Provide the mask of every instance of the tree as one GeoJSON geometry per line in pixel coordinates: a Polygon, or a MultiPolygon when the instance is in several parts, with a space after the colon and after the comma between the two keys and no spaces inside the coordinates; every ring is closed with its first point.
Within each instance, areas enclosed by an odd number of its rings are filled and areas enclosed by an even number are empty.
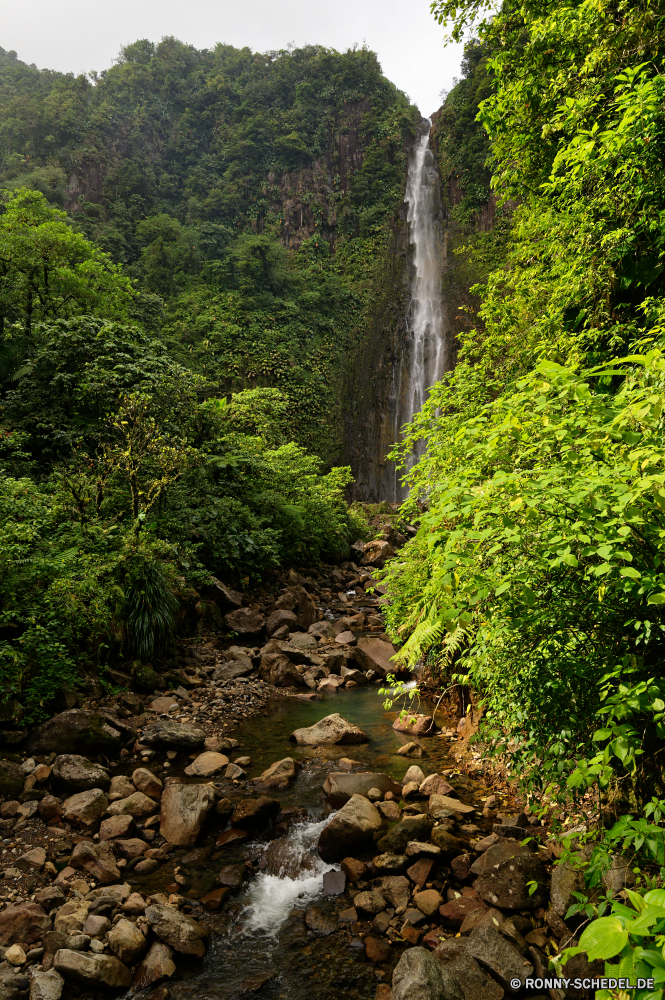
{"type": "Polygon", "coordinates": [[[65,318],[85,312],[97,311],[109,315],[123,315],[133,294],[130,282],[109,256],[72,229],[64,212],[50,206],[41,192],[20,188],[0,197],[0,336],[4,330],[5,320],[21,323],[29,337],[35,321],[43,319],[65,318]]]}

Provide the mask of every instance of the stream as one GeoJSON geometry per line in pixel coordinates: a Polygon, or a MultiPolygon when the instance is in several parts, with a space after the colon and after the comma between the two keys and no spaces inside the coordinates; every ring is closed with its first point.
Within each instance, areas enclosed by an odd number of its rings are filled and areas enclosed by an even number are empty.
{"type": "MultiPolygon", "coordinates": [[[[353,904],[348,894],[327,897],[323,891],[323,874],[340,866],[323,863],[316,851],[319,835],[333,813],[321,789],[327,773],[338,769],[335,761],[345,756],[361,762],[364,769],[383,771],[400,780],[412,761],[396,752],[410,738],[391,728],[397,711],[385,712],[377,685],[370,685],[309,702],[288,698],[273,704],[269,716],[249,718],[233,732],[242,752],[252,758],[250,776],[258,774],[279,758],[293,755],[304,767],[288,791],[273,794],[285,808],[302,810],[302,818],[288,829],[280,856],[285,863],[280,874],[257,870],[220,913],[209,915],[212,928],[211,940],[203,965],[180,970],[184,978],[168,985],[173,1000],[208,998],[231,1000],[260,992],[261,1000],[339,1000],[343,998],[374,999],[378,984],[390,981],[389,973],[368,963],[361,941],[344,925],[328,936],[315,936],[303,922],[303,912],[314,904],[333,917],[353,904]],[[295,728],[310,726],[333,711],[364,729],[370,742],[352,746],[298,747],[288,740],[295,728]]],[[[178,860],[190,874],[190,887],[197,896],[210,890],[215,875],[222,866],[259,861],[271,839],[270,829],[251,840],[217,853],[204,845],[178,860]]],[[[422,740],[428,756],[417,761],[427,775],[453,765],[446,737],[436,736],[422,740]]],[[[435,706],[424,699],[416,700],[419,711],[431,714],[435,706]]],[[[396,948],[392,965],[400,958],[396,948]]]]}

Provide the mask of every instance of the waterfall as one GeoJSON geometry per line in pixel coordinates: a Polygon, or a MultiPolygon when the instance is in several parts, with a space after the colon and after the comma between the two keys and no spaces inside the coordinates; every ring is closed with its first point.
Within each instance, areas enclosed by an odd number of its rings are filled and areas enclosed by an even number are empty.
{"type": "MultiPolygon", "coordinates": [[[[403,370],[396,438],[402,425],[410,421],[421,409],[426,400],[431,386],[442,377],[445,370],[447,348],[444,330],[444,312],[442,294],[441,223],[441,206],[439,172],[430,146],[429,129],[432,123],[427,119],[427,130],[422,136],[416,148],[409,166],[405,196],[410,243],[413,247],[413,274],[411,286],[411,300],[408,319],[408,355],[403,370]]],[[[396,482],[396,499],[403,499],[407,491],[396,482]]]]}

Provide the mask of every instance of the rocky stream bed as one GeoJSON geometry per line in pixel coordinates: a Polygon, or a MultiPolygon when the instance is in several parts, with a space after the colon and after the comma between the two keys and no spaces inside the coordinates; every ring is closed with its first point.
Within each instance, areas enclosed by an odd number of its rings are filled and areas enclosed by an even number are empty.
{"type": "MultiPolygon", "coordinates": [[[[43,1000],[129,993],[154,1000],[259,996],[265,1000],[366,1000],[497,1000],[509,996],[583,997],[590,991],[549,985],[548,958],[573,939],[576,926],[563,920],[574,893],[581,887],[579,871],[551,864],[561,850],[544,826],[523,813],[457,733],[456,719],[444,719],[425,698],[407,722],[383,710],[377,687],[393,667],[393,648],[383,632],[380,589],[371,574],[401,541],[390,537],[357,548],[358,561],[325,568],[317,578],[291,573],[278,591],[249,601],[218,583],[201,599],[198,613],[211,624],[209,637],[180,642],[159,670],[156,690],[88,700],[31,730],[1,762],[0,1000],[43,1000]],[[529,978],[542,981],[542,989],[514,985],[529,978]],[[215,623],[235,638],[221,641],[215,623]]],[[[619,860],[606,877],[606,888],[618,893],[630,877],[619,860]]],[[[578,955],[565,973],[571,979],[602,973],[578,955]]]]}

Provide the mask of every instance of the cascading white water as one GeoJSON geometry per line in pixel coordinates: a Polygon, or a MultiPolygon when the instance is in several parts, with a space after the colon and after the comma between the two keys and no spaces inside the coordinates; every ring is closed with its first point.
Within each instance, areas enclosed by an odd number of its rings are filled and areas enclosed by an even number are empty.
{"type": "Polygon", "coordinates": [[[270,938],[275,937],[295,905],[302,907],[316,899],[322,891],[324,873],[340,866],[325,863],[318,855],[317,848],[319,837],[323,829],[331,821],[331,814],[318,822],[305,821],[296,825],[291,829],[288,839],[287,868],[299,872],[294,878],[283,871],[277,874],[259,873],[247,888],[245,900],[246,906],[242,915],[243,933],[251,935],[261,933],[270,938]]]}
{"type": "MultiPolygon", "coordinates": [[[[398,429],[422,409],[431,387],[444,374],[446,359],[442,281],[439,174],[430,145],[429,127],[419,142],[409,166],[405,196],[410,243],[413,247],[413,274],[408,325],[410,337],[406,385],[402,387],[398,429]]],[[[396,486],[397,499],[404,496],[405,491],[396,486]]]]}

